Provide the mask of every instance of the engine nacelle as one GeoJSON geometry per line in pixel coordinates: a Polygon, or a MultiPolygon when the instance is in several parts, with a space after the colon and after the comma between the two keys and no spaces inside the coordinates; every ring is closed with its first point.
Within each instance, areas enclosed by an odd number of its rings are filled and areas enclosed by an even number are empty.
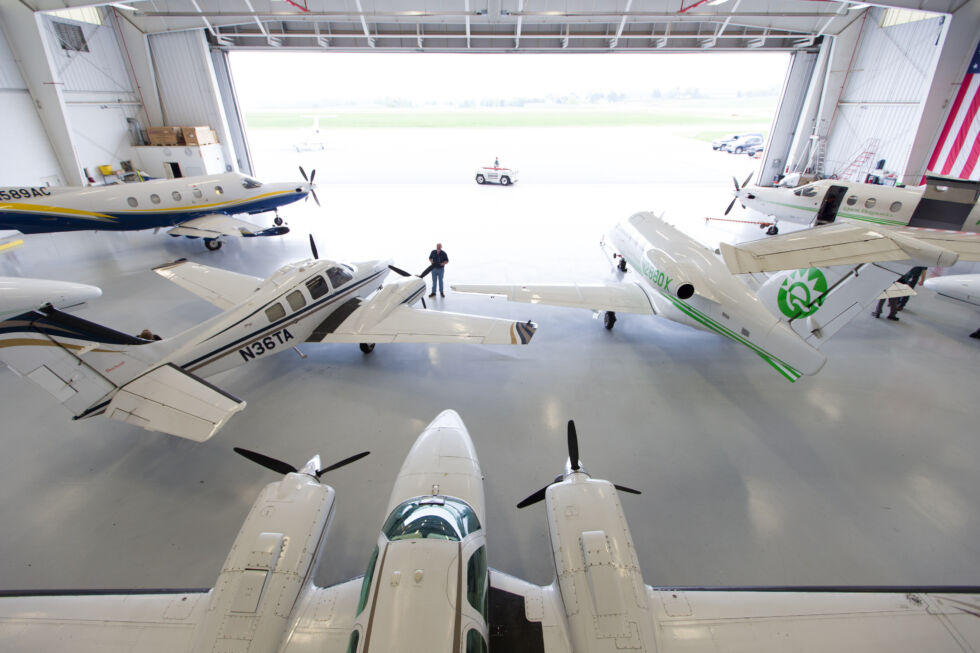
{"type": "Polygon", "coordinates": [[[367,330],[382,320],[393,310],[400,305],[413,303],[422,296],[426,289],[425,281],[418,277],[400,277],[387,283],[369,300],[359,308],[356,314],[351,316],[357,320],[349,326],[354,331],[367,330]]]}
{"type": "Polygon", "coordinates": [[[682,300],[690,299],[696,292],[694,282],[688,279],[694,275],[673,261],[661,260],[658,250],[647,250],[645,257],[645,268],[642,272],[651,283],[660,290],[668,293],[682,300]]]}

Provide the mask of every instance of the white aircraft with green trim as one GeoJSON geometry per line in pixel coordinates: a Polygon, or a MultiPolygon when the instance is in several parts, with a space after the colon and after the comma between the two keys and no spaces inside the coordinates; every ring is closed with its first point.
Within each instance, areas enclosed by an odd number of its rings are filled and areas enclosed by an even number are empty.
{"type": "Polygon", "coordinates": [[[924,186],[900,187],[827,179],[820,180],[793,188],[783,187],[746,186],[748,179],[740,186],[735,179],[734,197],[726,210],[726,216],[737,200],[745,207],[771,217],[774,221],[767,232],[774,236],[778,231],[778,222],[783,221],[810,226],[818,226],[846,222],[887,227],[904,227],[973,232],[980,231],[980,182],[928,174],[924,186]]]}
{"type": "Polygon", "coordinates": [[[612,329],[618,313],[656,315],[699,329],[717,333],[749,348],[791,382],[821,370],[827,358],[817,349],[864,308],[894,284],[896,273],[872,264],[841,270],[802,269],[773,275],[756,290],[731,274],[716,253],[653,214],[645,211],[616,226],[603,240],[603,245],[624,275],[621,281],[590,284],[453,284],[453,290],[502,296],[512,301],[573,307],[604,312],[604,327],[612,329]]]}

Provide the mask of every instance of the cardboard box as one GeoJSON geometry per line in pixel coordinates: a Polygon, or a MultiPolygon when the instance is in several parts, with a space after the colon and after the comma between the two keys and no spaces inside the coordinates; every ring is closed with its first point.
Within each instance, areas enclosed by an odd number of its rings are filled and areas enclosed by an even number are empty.
{"type": "Polygon", "coordinates": [[[214,132],[209,126],[196,126],[194,127],[182,127],[182,133],[185,144],[190,145],[202,145],[213,144],[217,142],[214,132]]]}
{"type": "Polygon", "coordinates": [[[151,145],[168,146],[183,144],[183,138],[180,127],[164,126],[162,127],[147,127],[147,136],[151,145]]]}

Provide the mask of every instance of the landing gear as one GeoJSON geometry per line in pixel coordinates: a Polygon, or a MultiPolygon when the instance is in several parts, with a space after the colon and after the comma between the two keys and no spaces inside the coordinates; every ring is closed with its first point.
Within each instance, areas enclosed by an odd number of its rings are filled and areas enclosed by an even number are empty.
{"type": "Polygon", "coordinates": [[[284,222],[284,221],[277,213],[274,219],[274,224],[277,226],[282,226],[284,222]]]}
{"type": "Polygon", "coordinates": [[[606,311],[603,315],[603,321],[604,327],[608,330],[612,329],[616,321],[616,317],[615,312],[611,311],[606,311]]]}
{"type": "Polygon", "coordinates": [[[619,257],[619,261],[617,266],[620,271],[625,272],[627,271],[627,264],[624,257],[620,256],[619,257]]]}
{"type": "Polygon", "coordinates": [[[780,232],[779,231],[778,227],[774,224],[772,224],[766,231],[767,236],[768,235],[776,235],[780,232]]]}
{"type": "Polygon", "coordinates": [[[373,351],[375,347],[375,343],[360,343],[359,346],[360,350],[365,354],[369,354],[373,351]]]}
{"type": "Polygon", "coordinates": [[[215,238],[204,238],[204,244],[207,249],[211,251],[216,251],[222,247],[222,240],[215,238]]]}

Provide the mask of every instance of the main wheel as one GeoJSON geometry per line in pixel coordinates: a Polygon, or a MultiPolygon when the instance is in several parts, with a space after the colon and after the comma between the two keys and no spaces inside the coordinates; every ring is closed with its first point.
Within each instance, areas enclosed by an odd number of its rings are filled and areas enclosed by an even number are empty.
{"type": "Polygon", "coordinates": [[[502,176],[500,179],[500,184],[504,186],[508,186],[511,182],[508,176],[502,176]]]}
{"type": "Polygon", "coordinates": [[[779,231],[778,227],[774,224],[773,224],[766,231],[767,235],[776,235],[780,232],[779,231]]]}
{"type": "Polygon", "coordinates": [[[274,219],[274,224],[277,226],[281,226],[284,222],[282,218],[277,215],[274,219]]]}
{"type": "Polygon", "coordinates": [[[216,251],[222,247],[222,242],[220,239],[212,238],[205,238],[204,243],[206,248],[211,251],[216,251]]]}
{"type": "Polygon", "coordinates": [[[477,183],[481,185],[485,183],[485,178],[482,174],[478,174],[475,179],[477,183]]]}
{"type": "Polygon", "coordinates": [[[369,354],[373,351],[375,347],[375,343],[360,343],[359,346],[360,350],[365,354],[369,354]]]}
{"type": "Polygon", "coordinates": [[[606,311],[603,316],[603,321],[604,325],[607,330],[611,330],[616,322],[616,314],[612,311],[606,311]]]}

